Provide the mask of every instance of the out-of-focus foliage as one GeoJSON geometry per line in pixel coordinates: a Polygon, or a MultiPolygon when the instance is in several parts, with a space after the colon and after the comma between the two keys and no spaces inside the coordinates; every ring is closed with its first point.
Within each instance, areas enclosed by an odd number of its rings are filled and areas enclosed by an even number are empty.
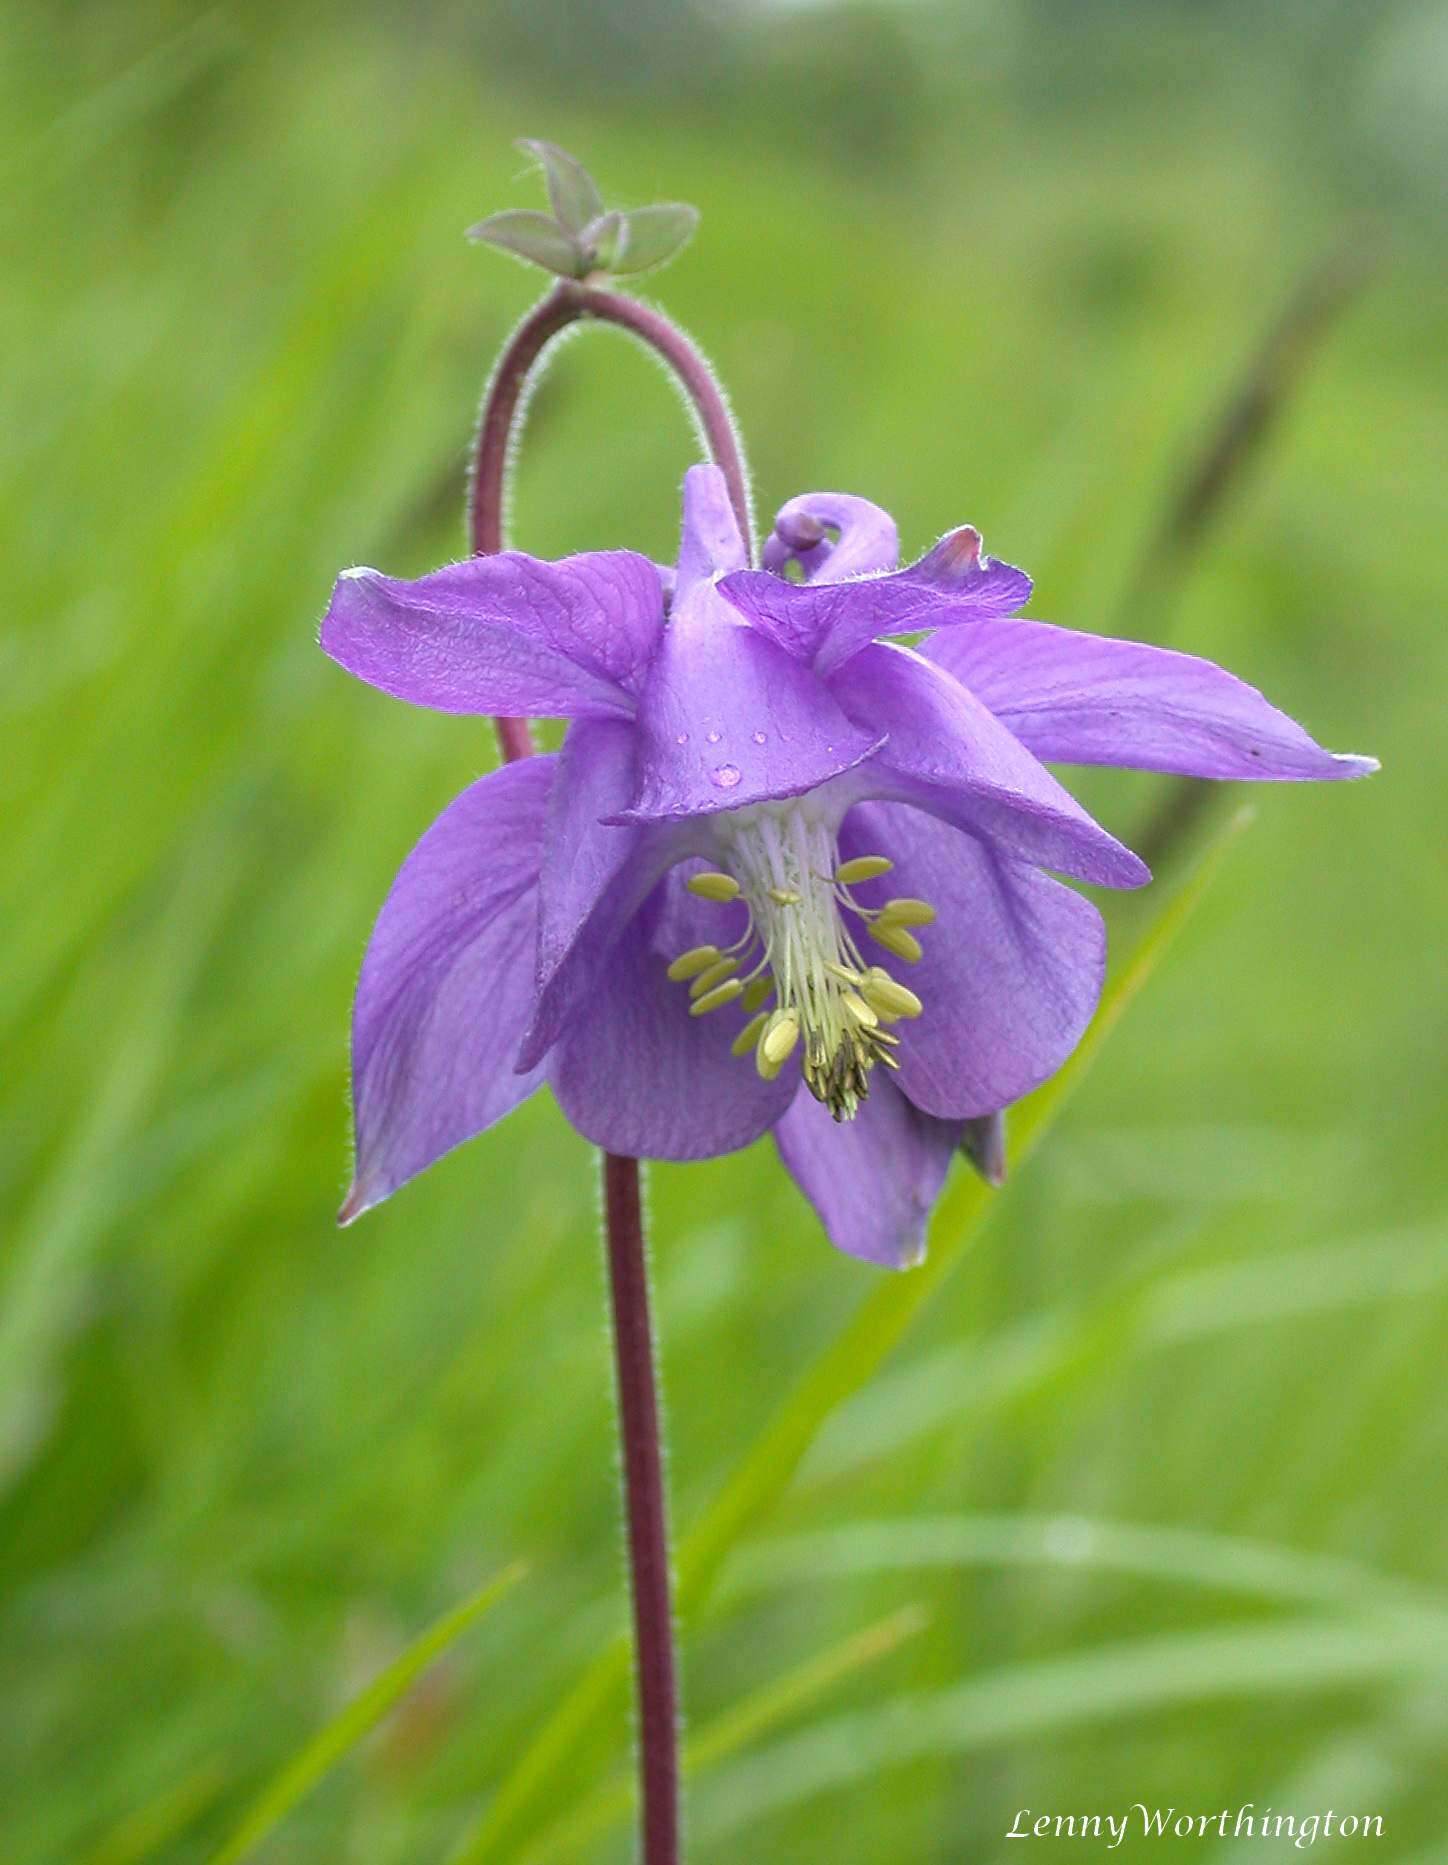
{"type": "MultiPolygon", "coordinates": [[[[370,917],[411,840],[494,752],[479,724],[412,713],[349,681],[316,652],[312,630],[337,567],[362,560],[412,574],[456,553],[470,415],[492,351],[528,301],[528,275],[460,237],[485,212],[535,201],[514,136],[550,136],[588,161],[611,201],[694,200],[702,231],[656,289],[720,365],[752,449],[761,511],[816,485],[858,490],[896,510],[911,548],[963,518],[1038,577],[1032,613],[1199,648],[1262,684],[1331,744],[1384,759],[1371,784],[1263,793],[1257,826],[1081,1093],[901,1349],[834,1419],[686,1636],[692,1723],[742,1734],[695,1795],[696,1860],[997,1860],[1015,1809],[1262,1806],[1383,1812],[1382,1859],[1427,1860],[1444,1829],[1444,1113],[1442,437],[1448,417],[1448,302],[1441,223],[1443,14],[1429,5],[1053,4],[754,9],[498,3],[477,10],[5,4],[0,79],[6,412],[0,439],[4,805],[0,813],[0,1763],[4,1862],[202,1861],[267,1778],[424,1628],[517,1558],[531,1573],[280,1827],[265,1857],[401,1865],[444,1859],[624,1617],[591,1161],[544,1098],[341,1236],[347,1004],[370,917]],[[1138,565],[1204,428],[1303,270],[1352,225],[1385,254],[1374,281],[1327,337],[1171,608],[1133,609],[1138,565]],[[908,1608],[927,1622],[855,1666],[828,1657],[908,1608]]],[[[738,1159],[650,1173],[676,1515],[684,1535],[875,1281],[826,1246],[765,1145],[738,1159]]],[[[688,430],[645,360],[606,333],[571,344],[535,401],[515,512],[517,542],[542,553],[624,542],[669,556],[688,430]]],[[[629,1731],[616,1715],[593,1721],[504,1856],[614,1780],[629,1731]]],[[[1161,793],[1149,778],[1084,774],[1081,795],[1128,840],[1161,793]]],[[[617,1824],[586,1843],[600,1865],[628,1856],[617,1824]]],[[[1123,943],[1148,902],[1111,903],[1123,943]]]]}

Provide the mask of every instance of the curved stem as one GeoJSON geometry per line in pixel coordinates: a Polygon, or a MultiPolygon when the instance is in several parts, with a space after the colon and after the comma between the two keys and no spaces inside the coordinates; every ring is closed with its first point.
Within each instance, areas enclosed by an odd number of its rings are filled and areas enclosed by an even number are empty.
{"type": "MultiPolygon", "coordinates": [[[[677,1865],[679,1848],[678,1701],[661,1429],[651,1327],[638,1160],[606,1153],[603,1157],[603,1185],[635,1640],[643,1865],[677,1865]]],[[[661,356],[688,395],[713,461],[723,471],[746,548],[752,552],[752,516],[742,452],[726,402],[705,360],[685,335],[645,304],[599,288],[563,281],[521,322],[501,354],[483,401],[469,506],[470,541],[475,555],[503,549],[503,508],[512,442],[527,383],[548,344],[571,323],[589,317],[628,330],[661,356]]],[[[505,762],[535,751],[528,720],[499,717],[494,721],[505,762]]]]}
{"type": "MultiPolygon", "coordinates": [[[[666,363],[691,401],[711,458],[724,474],[746,548],[752,550],[752,520],[748,483],[741,446],[727,403],[703,356],[680,330],[649,306],[623,295],[573,281],[562,281],[523,319],[504,348],[486,390],[479,424],[469,505],[469,538],[473,554],[490,554],[503,548],[503,514],[512,440],[527,383],[548,344],[572,323],[586,318],[608,323],[632,333],[666,363]]],[[[501,752],[506,762],[526,755],[534,749],[527,720],[501,718],[496,722],[501,752]]]]}

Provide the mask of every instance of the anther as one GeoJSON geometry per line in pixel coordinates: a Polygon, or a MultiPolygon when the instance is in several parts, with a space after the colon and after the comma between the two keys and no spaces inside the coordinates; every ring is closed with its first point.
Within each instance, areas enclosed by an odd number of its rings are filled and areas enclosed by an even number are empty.
{"type": "MultiPolygon", "coordinates": [[[[731,1044],[731,1054],[740,1059],[754,1048],[769,1018],[769,1013],[761,1012],[756,1015],[744,1026],[731,1044]]],[[[748,990],[743,997],[744,1006],[748,1006],[748,990]]]]}
{"type": "Polygon", "coordinates": [[[795,906],[800,903],[801,897],[798,892],[771,886],[766,890],[770,898],[777,904],[783,907],[795,906]]]}
{"type": "Polygon", "coordinates": [[[890,871],[894,865],[890,859],[877,855],[858,857],[848,860],[835,870],[833,878],[837,883],[847,886],[877,878],[890,871]]]}
{"type": "Polygon", "coordinates": [[[717,945],[709,944],[692,948],[678,955],[668,967],[667,976],[672,982],[681,982],[696,976],[720,959],[720,951],[717,945]]]}
{"type": "Polygon", "coordinates": [[[705,995],[736,972],[739,966],[739,959],[722,957],[696,977],[690,987],[690,997],[696,999],[705,995]]]}
{"type": "Polygon", "coordinates": [[[926,900],[910,897],[903,897],[889,900],[880,911],[879,918],[903,927],[930,926],[936,919],[936,911],[926,900]]]}
{"type": "Polygon", "coordinates": [[[761,1039],[759,1045],[761,1055],[768,1062],[777,1066],[782,1065],[792,1053],[798,1041],[800,1030],[798,1019],[792,1013],[775,1013],[761,1039]]]}
{"type": "Polygon", "coordinates": [[[747,1011],[757,1011],[773,993],[775,984],[772,974],[767,972],[746,985],[741,1006],[747,1011]]]}
{"type": "Polygon", "coordinates": [[[741,891],[740,883],[731,876],[722,872],[710,871],[691,876],[685,883],[686,889],[695,896],[717,903],[726,903],[735,899],[741,891]]]}
{"type": "Polygon", "coordinates": [[[853,990],[847,989],[842,994],[843,1005],[854,1021],[866,1029],[872,1029],[878,1025],[878,1015],[865,999],[853,990]]]}
{"type": "Polygon", "coordinates": [[[896,956],[910,963],[916,962],[923,956],[923,949],[918,940],[905,928],[889,921],[881,922],[877,920],[866,926],[870,938],[896,956]]]}
{"type": "Polygon", "coordinates": [[[850,967],[830,960],[825,967],[828,972],[840,981],[848,985],[857,986],[861,983],[861,973],[850,967]]]}
{"type": "Polygon", "coordinates": [[[893,979],[880,967],[871,967],[860,983],[861,995],[878,1011],[892,1017],[916,1018],[923,1012],[922,1000],[913,992],[893,979]]]}
{"type": "Polygon", "coordinates": [[[730,978],[702,996],[690,1006],[690,1016],[699,1017],[734,1001],[743,995],[743,987],[739,980],[730,978]]]}

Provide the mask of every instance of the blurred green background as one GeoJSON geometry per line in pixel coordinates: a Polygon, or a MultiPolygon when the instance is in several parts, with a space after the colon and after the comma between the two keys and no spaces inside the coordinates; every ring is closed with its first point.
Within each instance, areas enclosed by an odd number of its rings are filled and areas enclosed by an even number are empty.
{"type": "MultiPolygon", "coordinates": [[[[518,1811],[488,1857],[625,1860],[627,1824],[539,1842],[628,1763],[628,1714],[611,1700],[526,1780],[530,1742],[624,1619],[593,1162],[544,1096],[343,1235],[348,1000],[372,915],[412,840],[495,753],[481,723],[412,712],[349,680],[315,650],[314,627],[340,565],[415,574],[460,552],[469,425],[490,356],[535,289],[524,271],[460,238],[481,213],[540,200],[511,138],[549,135],[589,160],[613,201],[694,200],[703,231],[654,289],[720,366],[750,446],[761,513],[814,486],[857,490],[894,509],[911,552],[963,518],[1037,578],[1032,614],[1192,646],[1260,683],[1331,745],[1383,758],[1371,784],[1270,790],[1199,913],[895,1355],[838,1411],[684,1634],[690,1726],[732,1749],[692,1789],[696,1861],[1011,1861],[1015,1810],[1090,1813],[1147,1805],[1382,1813],[1377,1859],[1448,1860],[1443,928],[1444,454],[1448,294],[1443,207],[1448,14],[1400,3],[728,7],[627,0],[339,8],[4,3],[0,95],[5,236],[0,974],[0,1859],[112,1865],[208,1859],[263,1781],[416,1634],[514,1559],[530,1573],[268,1839],[267,1861],[445,1861],[504,1791],[518,1811]],[[1331,251],[1376,253],[1352,299],[1309,340],[1272,426],[1178,576],[1141,568],[1201,445],[1299,282],[1331,251]]],[[[655,1264],[681,1536],[880,1278],[831,1250],[765,1143],[739,1158],[651,1172],[655,1264]]],[[[648,362],[608,332],[571,344],[534,403],[514,538],[540,554],[620,543],[670,556],[688,431],[648,362]]],[[[1163,781],[1088,772],[1075,787],[1128,840],[1161,803],[1163,781]]],[[[1124,946],[1153,902],[1105,902],[1124,946]]]]}

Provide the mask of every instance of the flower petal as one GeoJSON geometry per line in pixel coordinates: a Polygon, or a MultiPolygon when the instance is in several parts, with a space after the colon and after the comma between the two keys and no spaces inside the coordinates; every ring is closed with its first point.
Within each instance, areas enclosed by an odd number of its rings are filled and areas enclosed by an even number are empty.
{"type": "Polygon", "coordinates": [[[1022,619],[986,622],[933,637],[920,652],[952,673],[1039,758],[1077,764],[1105,764],[1213,778],[1300,781],[1357,777],[1377,769],[1376,759],[1329,753],[1254,688],[1210,661],[1185,653],[1022,619]]]}
{"type": "Polygon", "coordinates": [[[721,579],[720,590],[756,628],[810,663],[821,676],[837,668],[873,640],[1014,613],[1030,597],[1031,579],[1013,566],[981,556],[979,534],[968,525],[951,533],[915,564],[891,575],[794,585],[766,571],[741,571],[721,579]]]}
{"type": "Polygon", "coordinates": [[[378,916],[363,964],[353,1017],[353,1088],[357,1153],[355,1180],[340,1219],[349,1222],[457,1145],[494,1123],[528,1096],[543,1078],[540,1069],[519,1075],[512,1061],[532,1006],[537,912],[536,888],[545,815],[556,759],[540,755],[506,766],[473,784],[444,811],[407,858],[378,916]]]}
{"type": "Polygon", "coordinates": [[[697,465],[688,469],[684,478],[682,528],[674,594],[676,601],[700,582],[708,582],[720,574],[745,567],[749,560],[723,472],[714,465],[697,465]]]}
{"type": "Polygon", "coordinates": [[[679,599],[640,696],[638,786],[630,808],[614,820],[638,822],[695,817],[804,793],[858,764],[878,746],[879,734],[853,726],[825,687],[799,660],[742,621],[711,583],[697,580],[679,599]]]}
{"type": "Polygon", "coordinates": [[[1032,867],[1005,857],[973,837],[899,804],[865,804],[847,815],[840,834],[841,858],[885,851],[896,865],[888,877],[853,889],[864,905],[879,905],[890,894],[908,894],[931,902],[937,921],[919,936],[924,955],[914,964],[903,964],[870,948],[872,960],[895,973],[924,1003],[921,1016],[899,1026],[898,1083],[918,1108],[938,1116],[971,1118],[991,1113],[1020,1098],[1053,1073],[1069,1056],[1094,1014],[1104,976],[1107,935],[1093,903],[1032,867]]]}
{"type": "Polygon", "coordinates": [[[339,578],[322,625],[321,644],[330,656],[367,683],[415,704],[450,712],[572,717],[632,714],[633,694],[662,629],[663,597],[657,569],[648,559],[628,551],[586,552],[551,564],[516,552],[471,558],[412,581],[389,578],[370,568],[353,569],[339,578]]]}
{"type": "Polygon", "coordinates": [[[681,949],[720,938],[721,908],[687,894],[680,873],[667,877],[617,944],[590,1000],[568,1024],[550,1063],[550,1079],[565,1116],[588,1138],[616,1154],[677,1160],[711,1157],[748,1145],[780,1118],[799,1082],[793,1071],[769,1083],[760,1079],[751,1056],[735,1058],[729,1048],[747,1018],[734,1004],[698,1017],[691,1016],[688,986],[667,979],[666,965],[681,949]]]}
{"type": "MultiPolygon", "coordinates": [[[[898,530],[889,514],[868,500],[846,494],[823,492],[804,494],[787,502],[776,515],[773,532],[765,542],[760,556],[765,570],[782,577],[791,559],[801,564],[807,582],[830,582],[892,570],[898,562],[898,530]],[[827,536],[827,527],[837,533],[833,541],[827,536]]],[[[787,643],[809,659],[812,652],[804,641],[787,643]]]]}
{"type": "Polygon", "coordinates": [[[549,806],[540,887],[535,1010],[519,1053],[518,1066],[529,1069],[545,1055],[579,1005],[595,993],[600,974],[612,963],[614,944],[666,870],[701,845],[699,833],[690,823],[667,823],[640,827],[603,820],[620,811],[634,788],[637,731],[629,720],[580,720],[571,727],[564,742],[549,806]]]}
{"type": "Polygon", "coordinates": [[[928,1217],[943,1184],[962,1131],[960,1122],[939,1120],[917,1110],[881,1070],[875,1070],[870,1094],[852,1120],[839,1122],[801,1086],[774,1132],[785,1165],[816,1211],[832,1242],[844,1251],[881,1266],[898,1269],[913,1266],[923,1258],[928,1217]]]}
{"type": "Polygon", "coordinates": [[[1149,879],[1149,871],[1135,855],[1101,827],[983,705],[953,677],[909,648],[881,643],[861,651],[834,675],[829,687],[853,719],[870,732],[888,736],[883,750],[847,781],[858,796],[909,802],[997,845],[1006,854],[1089,881],[1113,887],[1134,887],[1149,879]]]}

